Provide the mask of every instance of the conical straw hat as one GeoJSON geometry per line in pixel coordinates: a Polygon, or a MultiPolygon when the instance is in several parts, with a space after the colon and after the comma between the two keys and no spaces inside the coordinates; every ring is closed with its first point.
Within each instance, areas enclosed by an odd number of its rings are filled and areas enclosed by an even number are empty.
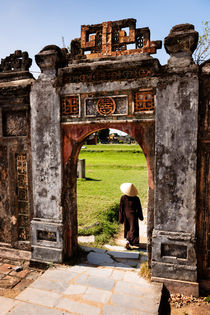
{"type": "Polygon", "coordinates": [[[121,190],[125,195],[133,197],[137,195],[138,194],[138,190],[136,188],[132,183],[124,183],[122,184],[121,184],[120,188],[121,190]]]}

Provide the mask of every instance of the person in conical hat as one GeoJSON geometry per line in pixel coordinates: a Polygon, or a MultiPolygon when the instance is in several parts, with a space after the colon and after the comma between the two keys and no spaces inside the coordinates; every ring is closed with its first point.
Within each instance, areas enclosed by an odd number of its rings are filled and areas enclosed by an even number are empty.
{"type": "Polygon", "coordinates": [[[126,247],[128,250],[130,247],[130,245],[139,245],[139,226],[138,219],[143,220],[143,216],[141,204],[139,197],[137,196],[138,192],[138,191],[134,184],[130,183],[123,183],[120,187],[120,188],[124,195],[122,196],[120,200],[119,219],[119,223],[124,223],[124,236],[127,240],[126,247]]]}

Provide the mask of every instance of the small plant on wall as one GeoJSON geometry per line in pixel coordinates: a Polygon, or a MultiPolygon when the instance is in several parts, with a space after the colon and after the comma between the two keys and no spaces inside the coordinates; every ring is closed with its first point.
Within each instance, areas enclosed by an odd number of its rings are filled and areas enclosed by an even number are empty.
{"type": "Polygon", "coordinates": [[[202,21],[203,33],[203,34],[199,36],[198,44],[193,56],[195,63],[200,64],[208,59],[208,58],[210,54],[210,29],[207,20],[206,22],[202,21]]]}

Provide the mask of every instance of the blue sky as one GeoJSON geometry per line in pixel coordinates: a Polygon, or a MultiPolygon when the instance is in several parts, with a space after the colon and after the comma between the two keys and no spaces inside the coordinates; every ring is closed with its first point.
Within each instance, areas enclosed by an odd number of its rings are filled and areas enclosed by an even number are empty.
{"type": "MultiPolygon", "coordinates": [[[[174,25],[182,23],[190,23],[195,25],[195,29],[200,32],[202,29],[202,21],[209,21],[210,5],[210,0],[178,0],[174,1],[164,0],[152,0],[148,1],[138,0],[105,0],[39,0],[0,0],[1,16],[0,22],[1,28],[1,35],[0,58],[3,58],[18,49],[25,50],[29,52],[30,57],[34,58],[34,55],[40,51],[45,45],[54,44],[63,47],[62,40],[62,36],[64,37],[66,46],[69,46],[70,42],[73,38],[80,37],[80,26],[83,24],[95,24],[110,20],[117,20],[127,18],[135,18],[137,21],[137,27],[149,27],[151,32],[151,40],[163,40],[168,35],[170,30],[174,25]]],[[[154,57],[158,57],[162,65],[167,63],[168,57],[163,47],[154,57]]],[[[36,71],[40,71],[34,61],[31,70],[36,71]]]]}

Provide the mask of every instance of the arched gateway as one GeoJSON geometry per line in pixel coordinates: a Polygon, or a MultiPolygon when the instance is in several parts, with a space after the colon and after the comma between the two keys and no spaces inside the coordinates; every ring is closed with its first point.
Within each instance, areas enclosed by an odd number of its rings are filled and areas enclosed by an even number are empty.
{"type": "MultiPolygon", "coordinates": [[[[62,262],[65,256],[72,256],[77,246],[77,213],[76,194],[77,160],[83,140],[91,133],[104,128],[113,128],[122,130],[132,136],[142,147],[147,160],[149,189],[148,198],[148,245],[149,259],[152,269],[152,280],[164,282],[172,290],[194,295],[198,295],[197,268],[197,256],[201,253],[196,247],[196,198],[198,121],[199,83],[199,67],[192,61],[192,54],[197,44],[198,34],[191,24],[178,25],[172,28],[169,36],[165,38],[165,47],[170,56],[168,65],[161,66],[158,60],[151,57],[161,46],[161,41],[150,41],[150,32],[148,28],[136,28],[136,19],[128,19],[93,25],[83,25],[81,29],[81,38],[71,41],[71,52],[53,45],[45,47],[35,58],[42,72],[36,81],[32,80],[32,86],[30,92],[31,120],[31,155],[29,142],[22,141],[15,153],[17,168],[28,161],[28,173],[32,159],[32,193],[28,192],[31,198],[29,203],[33,217],[31,224],[31,241],[32,261],[47,261],[62,262]],[[129,50],[129,44],[136,46],[129,50]],[[124,29],[129,29],[128,35],[124,29]]],[[[209,265],[199,265],[203,279],[207,276],[209,265]]],[[[205,236],[199,235],[200,244],[207,247],[206,235],[204,231],[205,236]]],[[[6,108],[2,113],[7,125],[9,123],[6,108]]],[[[23,109],[19,112],[20,120],[23,115],[23,109]]],[[[202,220],[199,216],[197,222],[202,225],[202,220]]],[[[30,175],[27,179],[30,189],[30,175]]],[[[18,199],[18,205],[23,201],[18,199]]]]}

